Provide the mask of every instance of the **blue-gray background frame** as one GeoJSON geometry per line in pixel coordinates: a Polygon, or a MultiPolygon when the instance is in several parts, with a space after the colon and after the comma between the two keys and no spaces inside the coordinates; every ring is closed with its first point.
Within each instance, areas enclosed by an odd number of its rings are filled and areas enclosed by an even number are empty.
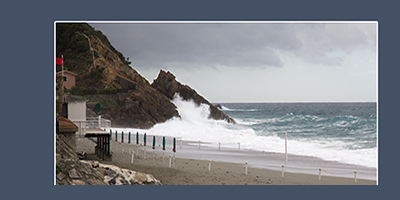
{"type": "Polygon", "coordinates": [[[1,57],[2,75],[1,79],[2,125],[2,196],[14,199],[30,199],[38,197],[45,199],[113,199],[117,198],[166,199],[207,199],[211,198],[236,199],[247,199],[251,198],[270,199],[274,198],[285,199],[303,198],[318,199],[379,199],[383,196],[392,197],[398,185],[397,144],[400,138],[396,127],[399,110],[398,102],[399,70],[399,43],[398,8],[396,4],[383,4],[376,1],[300,1],[295,0],[270,2],[264,1],[148,1],[143,2],[129,1],[108,1],[100,0],[91,2],[70,0],[68,1],[12,1],[0,7],[1,31],[1,57]],[[379,163],[379,186],[133,186],[54,186],[54,137],[54,57],[54,24],[56,20],[86,21],[157,20],[230,20],[315,21],[349,21],[378,21],[379,29],[379,163]],[[40,78],[32,80],[36,75],[40,78]]]}

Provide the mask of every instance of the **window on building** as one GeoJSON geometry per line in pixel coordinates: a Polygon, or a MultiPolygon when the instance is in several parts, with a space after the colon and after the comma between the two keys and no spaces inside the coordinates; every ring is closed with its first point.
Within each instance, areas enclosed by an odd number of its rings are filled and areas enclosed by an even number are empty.
{"type": "Polygon", "coordinates": [[[67,82],[67,76],[63,76],[63,81],[66,82],[67,82]]]}

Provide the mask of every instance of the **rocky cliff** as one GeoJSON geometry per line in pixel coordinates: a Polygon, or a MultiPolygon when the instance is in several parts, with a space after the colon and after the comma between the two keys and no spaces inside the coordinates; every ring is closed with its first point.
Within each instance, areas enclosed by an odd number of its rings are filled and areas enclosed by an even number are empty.
{"type": "Polygon", "coordinates": [[[92,34],[91,39],[91,45],[98,55],[95,61],[96,66],[103,69],[101,81],[104,88],[117,89],[120,91],[117,95],[109,95],[115,103],[113,107],[109,110],[106,105],[103,109],[107,110],[104,117],[112,121],[113,126],[117,126],[143,128],[150,128],[157,123],[163,122],[175,116],[178,116],[175,105],[166,97],[150,85],[148,81],[144,78],[135,70],[127,65],[110,49],[98,38],[92,34]]]}
{"type": "Polygon", "coordinates": [[[175,106],[171,101],[174,94],[179,93],[185,100],[192,99],[198,104],[203,103],[210,105],[211,118],[219,120],[225,120],[231,123],[235,123],[233,119],[226,115],[211,104],[194,90],[188,86],[183,85],[175,80],[175,76],[169,72],[161,71],[158,78],[152,85],[133,68],[128,65],[129,63],[122,54],[112,47],[106,36],[101,33],[101,31],[95,30],[88,24],[63,24],[57,24],[57,44],[56,51],[57,55],[64,55],[64,68],[69,69],[77,74],[77,80],[76,87],[71,89],[71,95],[75,91],[77,91],[91,102],[101,102],[102,108],[102,117],[112,121],[112,126],[139,128],[148,129],[158,123],[164,122],[169,119],[179,116],[175,106]],[[105,90],[107,94],[103,93],[98,93],[105,90]]]}
{"type": "Polygon", "coordinates": [[[217,108],[217,107],[213,105],[203,97],[196,92],[195,90],[188,86],[180,83],[176,80],[174,75],[170,72],[166,72],[161,70],[156,80],[152,83],[152,87],[156,89],[166,96],[171,100],[177,92],[184,100],[188,100],[192,99],[197,105],[206,104],[210,106],[210,114],[209,118],[217,120],[224,120],[230,123],[237,123],[232,118],[228,116],[217,108]]]}

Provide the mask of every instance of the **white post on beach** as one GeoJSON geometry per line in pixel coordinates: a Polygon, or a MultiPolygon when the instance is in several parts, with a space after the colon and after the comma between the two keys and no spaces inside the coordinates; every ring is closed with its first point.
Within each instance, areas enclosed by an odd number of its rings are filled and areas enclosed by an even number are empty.
{"type": "Polygon", "coordinates": [[[209,160],[208,172],[209,171],[211,170],[211,160],[209,160]]]}
{"type": "Polygon", "coordinates": [[[133,164],[134,160],[134,151],[132,151],[132,153],[131,164],[133,164]]]}
{"type": "Polygon", "coordinates": [[[220,152],[221,145],[220,141],[219,143],[219,149],[218,149],[220,152]]]}
{"type": "Polygon", "coordinates": [[[164,152],[163,150],[162,161],[164,165],[164,152]]]}
{"type": "Polygon", "coordinates": [[[356,175],[357,171],[354,171],[354,175],[355,183],[357,183],[357,179],[356,175]]]}
{"type": "Polygon", "coordinates": [[[319,168],[319,182],[321,179],[321,168],[319,168]]]}
{"type": "Polygon", "coordinates": [[[287,132],[285,132],[285,157],[286,163],[288,161],[287,148],[287,132]]]}
{"type": "Polygon", "coordinates": [[[282,177],[284,177],[284,165],[282,163],[282,177]]]}
{"type": "Polygon", "coordinates": [[[246,160],[245,165],[245,175],[247,175],[248,171],[248,165],[247,167],[248,164],[246,160]]]}
{"type": "Polygon", "coordinates": [[[169,156],[169,167],[171,167],[171,153],[169,156]]]}
{"type": "Polygon", "coordinates": [[[175,156],[175,152],[173,155],[173,167],[175,167],[176,161],[175,156]]]}

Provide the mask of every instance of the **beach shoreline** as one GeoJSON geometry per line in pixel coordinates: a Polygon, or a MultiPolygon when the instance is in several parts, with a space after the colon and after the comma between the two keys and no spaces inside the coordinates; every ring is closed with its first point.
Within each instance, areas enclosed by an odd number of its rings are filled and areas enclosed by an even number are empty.
{"type": "MultiPolygon", "coordinates": [[[[377,185],[377,181],[373,180],[332,176],[321,174],[321,179],[318,174],[293,173],[287,171],[273,170],[257,166],[249,162],[246,175],[246,163],[230,162],[221,161],[215,157],[206,158],[206,156],[218,153],[214,150],[207,150],[206,146],[202,146],[202,154],[206,154],[204,158],[195,154],[195,149],[200,147],[191,145],[192,141],[184,141],[183,148],[186,151],[181,150],[181,145],[177,144],[177,151],[174,164],[174,155],[171,148],[164,152],[158,145],[153,152],[151,145],[144,146],[143,144],[139,145],[116,142],[113,138],[111,142],[112,160],[108,161],[103,161],[97,158],[94,153],[95,143],[85,138],[77,137],[77,150],[87,152],[87,160],[97,160],[102,163],[115,165],[119,167],[150,174],[162,182],[163,185],[377,185]],[[132,151],[134,151],[134,161],[132,165],[132,151]]],[[[238,152],[225,150],[223,155],[218,155],[224,157],[236,157],[232,155],[240,155],[238,152]]]]}

